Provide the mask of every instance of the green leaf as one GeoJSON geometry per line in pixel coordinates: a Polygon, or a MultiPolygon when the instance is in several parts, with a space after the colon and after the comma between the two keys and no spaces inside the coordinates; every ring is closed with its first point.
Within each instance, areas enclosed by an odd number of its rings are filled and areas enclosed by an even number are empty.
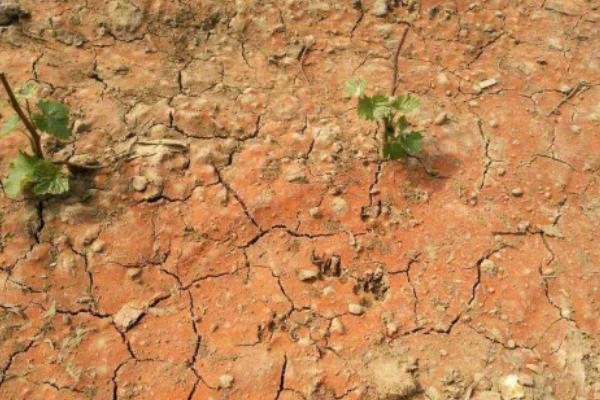
{"type": "Polygon", "coordinates": [[[35,180],[35,184],[33,187],[33,193],[38,196],[47,195],[57,195],[65,193],[69,190],[69,181],[67,177],[63,175],[58,167],[50,162],[42,161],[37,164],[34,174],[35,180]]]}
{"type": "Polygon", "coordinates": [[[401,137],[402,145],[407,153],[411,154],[415,154],[421,152],[421,142],[423,138],[422,133],[414,131],[409,134],[401,137]]]}
{"type": "Polygon", "coordinates": [[[367,81],[363,79],[359,78],[355,78],[346,82],[345,88],[347,96],[352,97],[363,97],[367,86],[367,81]]]}
{"type": "Polygon", "coordinates": [[[15,95],[15,97],[19,100],[26,100],[31,98],[36,95],[37,89],[36,85],[34,81],[28,81],[23,87],[19,89],[15,95]]]}
{"type": "Polygon", "coordinates": [[[390,106],[390,99],[388,96],[378,95],[372,97],[374,104],[374,109],[373,113],[375,120],[380,121],[387,117],[391,117],[393,109],[390,106]]]}
{"type": "Polygon", "coordinates": [[[369,97],[360,97],[358,105],[358,113],[359,117],[369,120],[381,121],[385,118],[391,116],[393,110],[390,106],[389,97],[381,95],[376,95],[369,97]]]}
{"type": "Polygon", "coordinates": [[[412,112],[420,106],[420,101],[416,98],[408,94],[406,95],[400,96],[393,99],[390,103],[390,107],[405,114],[412,112]]]}
{"type": "Polygon", "coordinates": [[[403,115],[398,118],[396,123],[399,133],[403,134],[410,125],[408,121],[405,116],[404,117],[403,115]]]}
{"type": "Polygon", "coordinates": [[[17,156],[10,164],[8,177],[4,180],[4,187],[5,191],[10,198],[15,198],[28,187],[31,186],[33,194],[38,196],[49,195],[56,195],[64,193],[69,190],[69,184],[68,177],[64,176],[59,167],[49,161],[43,160],[35,156],[31,156],[23,152],[19,152],[17,156]]]}
{"type": "Polygon", "coordinates": [[[9,167],[9,174],[3,183],[6,194],[11,198],[16,198],[21,191],[25,188],[28,183],[32,182],[35,168],[35,157],[30,156],[20,151],[16,158],[11,163],[9,167]]]}
{"type": "Polygon", "coordinates": [[[404,159],[408,155],[401,142],[391,142],[384,145],[383,152],[384,158],[395,160],[404,159]]]}
{"type": "Polygon", "coordinates": [[[358,102],[357,111],[359,117],[368,120],[375,120],[374,113],[375,105],[371,97],[361,97],[358,102]]]}
{"type": "Polygon", "coordinates": [[[52,135],[59,139],[66,140],[70,138],[71,134],[68,127],[69,123],[69,116],[67,107],[63,104],[55,101],[40,100],[37,104],[37,106],[43,113],[34,113],[32,116],[32,120],[39,129],[52,135]]]}
{"type": "Polygon", "coordinates": [[[18,125],[19,121],[18,115],[14,114],[5,119],[4,121],[1,128],[0,129],[0,138],[4,137],[5,136],[15,130],[18,125]]]}

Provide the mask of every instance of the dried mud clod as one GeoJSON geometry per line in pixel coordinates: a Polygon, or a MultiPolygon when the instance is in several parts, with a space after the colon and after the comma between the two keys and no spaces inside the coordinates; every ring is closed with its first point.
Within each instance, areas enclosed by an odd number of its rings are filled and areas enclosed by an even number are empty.
{"type": "Polygon", "coordinates": [[[368,269],[364,274],[364,276],[357,279],[357,283],[354,288],[354,292],[358,294],[363,293],[372,295],[375,300],[380,301],[384,300],[387,293],[388,293],[389,287],[388,283],[386,282],[385,271],[380,265],[373,271],[368,269]]]}
{"type": "Polygon", "coordinates": [[[311,255],[311,262],[319,269],[319,274],[324,277],[339,277],[342,275],[342,271],[341,258],[337,255],[333,255],[329,257],[325,255],[321,256],[317,255],[314,251],[311,255]]]}
{"type": "Polygon", "coordinates": [[[30,14],[22,9],[19,0],[0,0],[0,27],[10,25],[18,22],[20,18],[27,18],[30,14]]]}
{"type": "Polygon", "coordinates": [[[377,354],[369,356],[373,359],[367,359],[368,363],[362,373],[367,380],[371,393],[369,397],[378,400],[409,400],[415,398],[421,392],[421,388],[416,376],[418,368],[417,361],[410,356],[379,350],[377,354]]]}

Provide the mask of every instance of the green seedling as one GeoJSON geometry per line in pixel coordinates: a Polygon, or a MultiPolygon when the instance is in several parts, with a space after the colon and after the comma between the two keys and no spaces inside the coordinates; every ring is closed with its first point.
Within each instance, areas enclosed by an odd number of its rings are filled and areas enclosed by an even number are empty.
{"type": "Polygon", "coordinates": [[[49,100],[40,100],[36,102],[37,111],[32,111],[29,103],[36,93],[35,83],[30,82],[14,94],[4,74],[0,73],[0,80],[8,96],[8,103],[15,113],[7,117],[0,127],[0,138],[15,132],[19,132],[25,135],[29,140],[31,154],[21,150],[10,165],[8,176],[3,181],[4,192],[11,198],[16,198],[20,193],[32,195],[36,197],[43,197],[62,194],[69,191],[69,177],[63,173],[62,163],[46,159],[42,149],[40,132],[44,132],[60,140],[67,140],[71,138],[71,132],[69,128],[69,114],[68,109],[64,104],[49,100]],[[24,102],[27,113],[22,108],[20,102],[24,102]]]}
{"type": "Polygon", "coordinates": [[[400,96],[387,96],[379,94],[371,96],[366,95],[367,82],[362,79],[352,79],[346,83],[346,92],[348,96],[358,98],[357,112],[359,117],[363,119],[376,122],[382,125],[384,130],[382,137],[383,144],[382,149],[383,158],[391,160],[403,160],[420,152],[423,137],[420,132],[412,130],[411,125],[405,116],[418,108],[420,104],[417,99],[408,94],[400,96]]]}

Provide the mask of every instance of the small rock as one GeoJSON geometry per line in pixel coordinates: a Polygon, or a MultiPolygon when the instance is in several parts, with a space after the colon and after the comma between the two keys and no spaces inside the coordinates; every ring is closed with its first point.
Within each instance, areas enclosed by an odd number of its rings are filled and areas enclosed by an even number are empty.
{"type": "Polygon", "coordinates": [[[19,1],[13,0],[0,0],[0,26],[5,26],[9,25],[18,21],[20,17],[29,15],[22,10],[20,6],[19,1]]]}
{"type": "Polygon", "coordinates": [[[107,13],[110,21],[109,25],[112,33],[120,39],[129,39],[134,32],[140,27],[143,21],[143,12],[131,2],[127,0],[112,0],[107,5],[107,13]]]}
{"type": "Polygon", "coordinates": [[[142,271],[142,269],[140,268],[129,268],[127,271],[127,276],[132,280],[136,280],[140,278],[142,271]]]}
{"type": "Polygon", "coordinates": [[[543,226],[539,226],[540,229],[546,236],[551,237],[560,238],[564,238],[564,236],[562,232],[558,226],[554,225],[541,225],[543,226]]]}
{"type": "Polygon", "coordinates": [[[490,120],[489,123],[490,127],[494,128],[498,127],[499,124],[498,123],[496,120],[490,120]]]}
{"type": "Polygon", "coordinates": [[[308,281],[315,280],[318,276],[318,271],[309,269],[303,269],[299,271],[298,272],[298,279],[302,281],[308,281]]]}
{"type": "Polygon", "coordinates": [[[483,391],[478,393],[471,399],[474,400],[502,400],[502,398],[500,394],[496,392],[490,391],[483,391]]]}
{"type": "Polygon", "coordinates": [[[103,241],[99,240],[95,240],[92,244],[91,246],[91,250],[95,253],[99,253],[103,251],[105,244],[103,241]]]}
{"type": "Polygon", "coordinates": [[[560,309],[560,313],[561,317],[568,320],[571,319],[571,311],[570,309],[565,307],[560,309]]]}
{"type": "Polygon", "coordinates": [[[113,320],[116,326],[122,330],[128,329],[145,311],[145,306],[136,301],[125,304],[116,314],[113,315],[113,320]]]}
{"type": "Polygon", "coordinates": [[[573,133],[579,134],[581,131],[581,127],[577,125],[571,125],[571,127],[570,128],[573,133]]]}
{"type": "Polygon", "coordinates": [[[503,176],[506,174],[506,169],[502,167],[498,168],[497,171],[498,175],[502,177],[503,176]]]}
{"type": "Polygon", "coordinates": [[[132,186],[135,191],[142,192],[146,190],[148,183],[148,181],[146,177],[142,176],[134,176],[132,179],[132,186]]]}
{"type": "Polygon", "coordinates": [[[560,92],[564,94],[568,94],[572,89],[569,85],[565,84],[562,84],[559,89],[560,92]]]}
{"type": "Polygon", "coordinates": [[[497,274],[497,268],[495,264],[492,260],[488,259],[484,259],[481,263],[480,265],[481,271],[489,275],[494,276],[497,274]]]}
{"type": "Polygon", "coordinates": [[[343,198],[337,197],[331,201],[331,203],[332,207],[337,214],[342,214],[346,213],[347,209],[347,203],[343,198]]]}
{"type": "Polygon", "coordinates": [[[331,324],[329,328],[329,332],[332,333],[344,334],[345,332],[345,328],[343,324],[339,318],[334,318],[331,322],[331,324]]]}
{"type": "Polygon", "coordinates": [[[222,206],[226,206],[228,204],[229,196],[228,191],[225,187],[221,189],[220,189],[216,196],[216,198],[222,206]]]}
{"type": "Polygon", "coordinates": [[[437,115],[433,122],[434,122],[435,125],[443,125],[447,120],[447,116],[446,112],[441,112],[441,113],[437,115]]]}
{"type": "Polygon", "coordinates": [[[425,390],[425,395],[428,400],[440,400],[443,398],[442,397],[439,392],[435,387],[431,386],[425,390]]]}
{"type": "Polygon", "coordinates": [[[530,226],[530,222],[528,221],[520,221],[517,226],[517,230],[522,233],[528,232],[527,231],[530,226]]]}
{"type": "Polygon", "coordinates": [[[318,207],[314,207],[310,209],[309,210],[309,215],[314,218],[317,219],[322,217],[322,215],[321,211],[318,207]]]}
{"type": "Polygon", "coordinates": [[[223,388],[225,389],[233,387],[234,379],[233,375],[225,374],[219,377],[219,388],[223,388]]]}
{"type": "Polygon", "coordinates": [[[499,387],[503,400],[516,400],[525,398],[525,391],[523,386],[519,382],[519,378],[516,374],[512,374],[504,377],[499,383],[499,387]]]}
{"type": "Polygon", "coordinates": [[[301,184],[306,183],[308,182],[306,174],[304,170],[301,166],[295,166],[288,170],[285,176],[286,181],[290,183],[297,183],[301,184]]]}
{"type": "Polygon", "coordinates": [[[446,85],[449,83],[449,80],[446,74],[442,73],[439,73],[437,76],[437,80],[438,84],[445,86],[446,85]]]}
{"type": "Polygon", "coordinates": [[[357,315],[362,315],[365,311],[364,307],[358,304],[354,303],[350,303],[348,306],[348,310],[350,314],[357,315]]]}
{"type": "Polygon", "coordinates": [[[507,348],[511,349],[515,349],[516,348],[516,344],[514,340],[511,339],[507,341],[507,348]]]}
{"type": "Polygon", "coordinates": [[[373,15],[377,17],[384,17],[388,14],[389,10],[389,7],[388,0],[376,0],[373,5],[372,12],[373,15]]]}
{"type": "Polygon", "coordinates": [[[389,322],[385,325],[387,337],[388,336],[391,337],[395,335],[398,332],[399,328],[397,324],[393,322],[389,322]]]}
{"type": "Polygon", "coordinates": [[[522,188],[518,187],[513,189],[512,188],[511,195],[515,197],[519,197],[523,196],[524,192],[524,190],[522,188]]]}
{"type": "Polygon", "coordinates": [[[482,81],[478,83],[479,88],[483,90],[496,85],[499,82],[495,79],[488,79],[482,81]]]}

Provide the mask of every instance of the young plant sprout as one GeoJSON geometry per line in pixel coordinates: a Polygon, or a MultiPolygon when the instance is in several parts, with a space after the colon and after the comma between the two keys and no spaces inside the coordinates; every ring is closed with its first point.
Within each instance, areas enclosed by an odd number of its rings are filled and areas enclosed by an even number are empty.
{"type": "Polygon", "coordinates": [[[346,92],[348,96],[358,98],[357,113],[360,118],[382,124],[384,129],[382,151],[384,159],[395,160],[403,160],[421,151],[421,142],[423,137],[420,132],[412,130],[410,125],[405,116],[419,107],[420,103],[417,99],[408,94],[400,96],[388,96],[379,94],[371,96],[364,94],[368,83],[362,79],[352,79],[346,83],[346,92]]]}
{"type": "Polygon", "coordinates": [[[39,132],[44,132],[60,140],[67,140],[71,138],[71,132],[69,128],[69,113],[67,107],[61,103],[49,100],[39,100],[36,104],[37,110],[32,112],[29,101],[36,93],[35,84],[30,81],[14,94],[4,74],[0,72],[0,80],[8,96],[8,103],[15,113],[6,118],[0,128],[0,138],[14,132],[19,132],[25,135],[29,140],[31,154],[21,149],[10,165],[8,176],[3,181],[4,192],[11,198],[15,198],[21,193],[41,197],[64,194],[69,191],[69,178],[62,170],[61,164],[45,159],[41,143],[41,137],[39,132]],[[26,113],[21,106],[20,102],[24,102],[26,113]]]}

